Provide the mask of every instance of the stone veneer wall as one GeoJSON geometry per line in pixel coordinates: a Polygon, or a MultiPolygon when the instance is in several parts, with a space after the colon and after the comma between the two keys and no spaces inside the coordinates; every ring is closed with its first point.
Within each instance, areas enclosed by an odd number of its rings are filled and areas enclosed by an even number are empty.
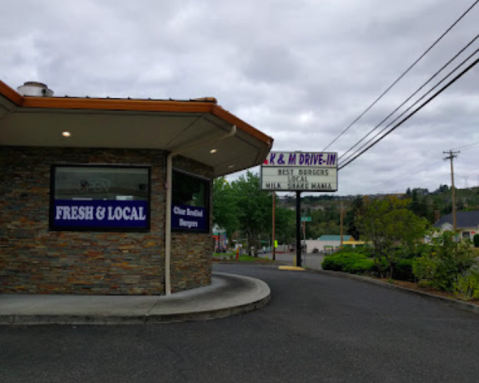
{"type": "MultiPolygon", "coordinates": [[[[210,234],[197,233],[175,232],[172,233],[171,275],[172,288],[173,292],[210,284],[211,279],[212,261],[212,254],[214,250],[214,241],[211,234],[212,222],[212,186],[210,183],[209,205],[210,204],[210,234]],[[197,268],[193,272],[192,268],[197,268]]],[[[212,178],[212,169],[206,168],[205,166],[182,157],[174,158],[173,168],[179,169],[208,178],[212,178]]]]}
{"type": "MultiPolygon", "coordinates": [[[[157,150],[95,149],[61,148],[0,147],[0,293],[124,294],[164,294],[164,241],[166,152],[157,150]],[[152,165],[151,186],[151,231],[143,233],[103,232],[63,232],[49,231],[50,164],[59,162],[78,163],[124,163],[152,165]]],[[[211,275],[211,257],[213,246],[210,234],[174,233],[172,247],[172,290],[177,291],[210,284],[211,275]]],[[[180,157],[174,161],[174,167],[211,178],[212,169],[196,162],[180,157]]]]}

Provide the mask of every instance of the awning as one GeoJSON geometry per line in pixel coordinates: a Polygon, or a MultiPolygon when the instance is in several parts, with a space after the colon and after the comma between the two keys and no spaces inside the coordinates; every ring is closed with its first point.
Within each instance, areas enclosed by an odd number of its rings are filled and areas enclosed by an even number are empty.
{"type": "Polygon", "coordinates": [[[210,166],[214,169],[214,177],[224,175],[261,164],[272,147],[273,139],[217,105],[215,98],[198,99],[184,101],[62,97],[32,97],[22,96],[0,80],[0,146],[17,146],[95,148],[159,149],[171,151],[186,145],[222,135],[230,131],[233,124],[237,127],[236,135],[220,142],[215,146],[208,146],[186,152],[184,156],[210,166]],[[70,137],[63,137],[64,130],[70,132],[70,137]],[[217,152],[211,153],[214,148],[217,152]]]}

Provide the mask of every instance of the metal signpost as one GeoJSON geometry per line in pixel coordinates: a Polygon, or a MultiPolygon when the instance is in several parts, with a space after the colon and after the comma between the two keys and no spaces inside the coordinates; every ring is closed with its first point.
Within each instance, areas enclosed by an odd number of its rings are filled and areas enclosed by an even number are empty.
{"type": "Polygon", "coordinates": [[[305,221],[301,217],[301,208],[300,204],[301,192],[334,192],[338,190],[338,176],[337,172],[338,160],[338,155],[334,152],[300,152],[270,152],[261,167],[261,189],[272,191],[296,191],[296,248],[297,266],[301,266],[301,222],[311,222],[311,217],[304,217],[305,221]]]}

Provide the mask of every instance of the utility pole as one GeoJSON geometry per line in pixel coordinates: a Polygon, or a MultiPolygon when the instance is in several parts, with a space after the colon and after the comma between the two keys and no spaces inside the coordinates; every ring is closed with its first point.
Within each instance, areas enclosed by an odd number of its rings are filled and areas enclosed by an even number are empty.
{"type": "Polygon", "coordinates": [[[273,190],[272,199],[272,260],[274,261],[276,257],[275,244],[275,193],[273,190]]]}
{"type": "Polygon", "coordinates": [[[449,159],[450,161],[451,173],[451,182],[452,200],[452,204],[453,224],[453,230],[455,234],[457,230],[456,210],[455,197],[454,176],[453,163],[453,159],[456,158],[460,151],[452,152],[454,151],[450,150],[446,152],[442,152],[449,155],[443,159],[445,160],[449,159]]]}
{"type": "Polygon", "coordinates": [[[343,202],[344,201],[340,200],[340,249],[343,249],[343,202]]]}

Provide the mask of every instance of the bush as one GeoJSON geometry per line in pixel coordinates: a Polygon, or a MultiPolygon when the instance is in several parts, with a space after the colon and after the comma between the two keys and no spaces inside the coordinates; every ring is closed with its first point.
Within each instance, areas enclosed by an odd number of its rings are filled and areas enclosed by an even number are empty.
{"type": "Polygon", "coordinates": [[[412,251],[404,258],[409,260],[411,259],[414,259],[423,256],[425,252],[426,253],[430,251],[431,246],[428,244],[418,244],[413,251],[412,251]]]}
{"type": "Polygon", "coordinates": [[[360,259],[355,262],[346,266],[343,271],[350,273],[355,274],[370,274],[374,273],[375,265],[374,266],[374,261],[370,259],[360,259]]]}
{"type": "Polygon", "coordinates": [[[343,250],[333,255],[325,257],[322,264],[322,268],[325,270],[340,271],[357,274],[368,273],[372,272],[374,269],[374,261],[369,259],[364,255],[352,252],[347,253],[343,250]]]}
{"type": "Polygon", "coordinates": [[[474,247],[478,248],[479,246],[479,234],[475,234],[473,238],[474,247]]]}
{"type": "Polygon", "coordinates": [[[453,290],[456,297],[462,300],[467,301],[472,300],[479,299],[479,270],[471,270],[463,275],[459,275],[456,282],[454,283],[453,290]]]}
{"type": "Polygon", "coordinates": [[[459,242],[455,241],[453,232],[444,232],[440,237],[433,238],[429,250],[425,252],[423,256],[413,261],[413,273],[419,279],[426,279],[432,287],[442,290],[451,291],[454,285],[460,276],[466,274],[476,262],[474,253],[468,242],[459,242]]]}
{"type": "Polygon", "coordinates": [[[403,259],[396,263],[394,267],[393,275],[393,279],[401,280],[406,281],[414,281],[415,277],[414,278],[413,267],[413,259],[403,259]]]}

